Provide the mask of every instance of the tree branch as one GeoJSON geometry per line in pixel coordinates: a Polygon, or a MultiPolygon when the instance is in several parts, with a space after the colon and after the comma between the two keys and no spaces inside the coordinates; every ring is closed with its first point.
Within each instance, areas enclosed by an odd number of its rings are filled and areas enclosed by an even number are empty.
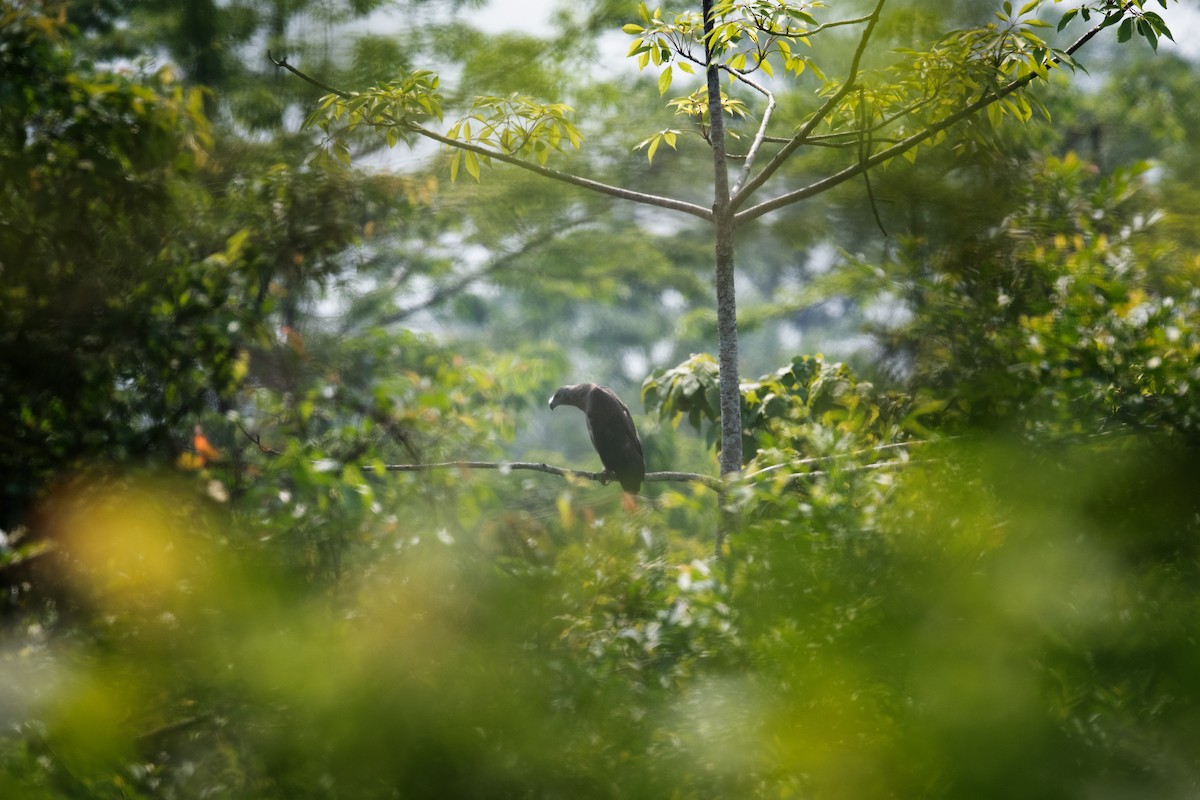
{"type": "Polygon", "coordinates": [[[135,736],[135,741],[142,746],[152,746],[157,744],[159,739],[207,722],[212,717],[206,713],[197,716],[185,718],[165,724],[157,728],[135,736]]]}
{"type": "MultiPolygon", "coordinates": [[[[1027,86],[1040,76],[1034,71],[994,91],[984,95],[943,120],[907,137],[869,157],[859,161],[832,175],[801,188],[742,210],[735,214],[735,222],[739,225],[770,212],[821,193],[877,165],[900,155],[941,131],[949,128],[980,110],[1027,86]]],[[[1064,51],[1069,56],[1073,54],[1111,23],[1101,22],[1089,30],[1064,51]]],[[[1056,57],[1049,62],[1052,66],[1062,64],[1062,57],[1056,57]]],[[[748,187],[737,198],[744,198],[752,187],[748,187]]],[[[790,147],[801,136],[803,131],[789,142],[790,147]]],[[[1130,8],[1127,2],[1121,13],[1130,8]]]]}
{"type": "Polygon", "coordinates": [[[401,125],[425,137],[448,146],[470,151],[520,168],[547,178],[618,198],[689,214],[708,221],[712,220],[712,211],[705,207],[677,199],[630,190],[539,165],[506,153],[450,138],[415,123],[404,124],[396,122],[401,125]]]}
{"type": "Polygon", "coordinates": [[[571,219],[563,222],[556,228],[542,231],[523,242],[517,247],[507,252],[500,254],[478,269],[437,288],[425,299],[386,315],[377,323],[384,326],[399,322],[419,312],[432,307],[455,295],[473,283],[510,266],[515,260],[546,243],[552,241],[565,231],[583,224],[590,220],[580,219],[571,219]]]}
{"type": "MultiPolygon", "coordinates": [[[[622,199],[685,213],[707,220],[712,220],[712,211],[705,207],[672,198],[635,191],[542,166],[513,155],[466,142],[453,139],[416,123],[393,118],[391,125],[406,129],[447,146],[470,151],[482,156],[515,166],[546,178],[622,199]]],[[[268,52],[268,57],[277,66],[285,69],[314,86],[343,99],[349,99],[354,96],[346,91],[337,89],[310,76],[287,62],[286,58],[277,59],[268,52]]]]}
{"type": "MultiPolygon", "coordinates": [[[[484,469],[497,470],[503,473],[513,470],[531,470],[564,477],[573,477],[596,481],[606,484],[615,479],[611,472],[591,472],[559,467],[540,462],[496,462],[474,461],[451,461],[423,464],[394,464],[384,465],[383,472],[414,472],[438,469],[484,469]]],[[[719,479],[698,473],[666,471],[647,473],[644,478],[645,482],[687,482],[700,483],[719,492],[723,486],[719,479]]],[[[373,471],[372,465],[363,465],[359,468],[364,471],[373,471]]]]}
{"type": "MultiPolygon", "coordinates": [[[[559,467],[541,462],[523,462],[454,460],[443,462],[383,465],[382,472],[418,472],[439,469],[471,469],[494,470],[504,473],[514,470],[535,471],[558,476],[596,481],[606,485],[616,478],[608,471],[595,472],[559,467]]],[[[806,458],[773,465],[744,475],[740,479],[748,481],[759,478],[777,470],[817,464],[841,458],[928,444],[926,439],[885,444],[849,452],[806,458]]],[[[680,471],[659,471],[647,473],[644,478],[645,483],[662,482],[698,483],[721,493],[726,488],[724,482],[719,478],[699,473],[680,471]]],[[[889,468],[909,464],[910,460],[879,462],[848,467],[846,471],[889,468]]],[[[257,445],[264,454],[281,455],[280,451],[263,446],[258,435],[250,433],[239,425],[244,435],[257,445]]],[[[828,474],[822,470],[794,474],[813,477],[828,474]]],[[[362,472],[375,472],[375,466],[368,464],[358,466],[362,472]]]]}
{"type": "Polygon", "coordinates": [[[352,97],[351,93],[336,88],[324,83],[289,64],[286,56],[277,60],[269,49],[267,55],[269,60],[278,67],[284,68],[308,83],[330,94],[334,94],[343,99],[349,99],[352,97]]]}
{"type": "Polygon", "coordinates": [[[733,187],[733,191],[735,195],[750,176],[755,159],[766,136],[767,128],[772,114],[776,106],[776,97],[768,89],[735,70],[726,70],[735,75],[738,79],[760,92],[767,98],[767,105],[763,112],[761,121],[753,141],[746,155],[742,170],[733,187]]]}
{"type": "Polygon", "coordinates": [[[782,166],[796,149],[804,143],[812,132],[828,115],[854,86],[863,54],[877,24],[886,0],[878,0],[876,7],[865,19],[867,23],[855,51],[846,80],[838,90],[826,100],[801,128],[758,174],[734,193],[730,203],[736,210],[782,166]]]}
{"type": "Polygon", "coordinates": [[[260,435],[256,433],[252,433],[248,431],[242,426],[240,422],[236,422],[237,426],[244,436],[256,446],[262,454],[277,456],[283,454],[279,451],[262,444],[260,435]]]}
{"type": "Polygon", "coordinates": [[[867,22],[872,18],[873,14],[869,14],[861,17],[834,21],[820,24],[816,27],[796,35],[803,37],[810,37],[825,30],[841,26],[859,24],[867,22]]]}

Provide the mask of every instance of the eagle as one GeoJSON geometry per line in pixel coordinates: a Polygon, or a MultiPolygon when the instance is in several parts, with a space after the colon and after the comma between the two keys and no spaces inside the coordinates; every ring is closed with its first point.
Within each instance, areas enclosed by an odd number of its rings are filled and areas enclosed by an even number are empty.
{"type": "Polygon", "coordinates": [[[637,494],[645,475],[645,465],[641,443],[628,408],[610,388],[592,383],[563,385],[551,397],[549,403],[551,410],[562,404],[576,407],[584,411],[591,440],[607,473],[613,474],[627,493],[637,494]]]}

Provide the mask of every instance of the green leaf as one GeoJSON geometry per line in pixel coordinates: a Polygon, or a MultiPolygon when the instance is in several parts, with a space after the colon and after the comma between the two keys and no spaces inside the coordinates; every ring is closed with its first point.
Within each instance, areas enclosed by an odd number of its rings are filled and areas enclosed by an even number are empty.
{"type": "Polygon", "coordinates": [[[622,27],[622,32],[633,35],[639,34],[645,31],[645,27],[632,23],[628,23],[622,27]]]}
{"type": "Polygon", "coordinates": [[[673,78],[673,71],[671,66],[668,66],[662,73],[658,81],[658,88],[661,96],[665,94],[669,89],[673,78]]]}
{"type": "Polygon", "coordinates": [[[1169,40],[1174,41],[1172,34],[1162,18],[1156,12],[1144,12],[1143,17],[1157,34],[1161,36],[1166,36],[1169,40]]]}
{"type": "Polygon", "coordinates": [[[1057,31],[1061,32],[1078,13],[1080,9],[1076,8],[1073,8],[1064,13],[1057,26],[1057,31]]]}
{"type": "Polygon", "coordinates": [[[989,122],[993,128],[998,127],[1001,123],[1003,118],[1004,112],[1003,108],[999,102],[994,102],[987,106],[987,115],[989,122]]]}
{"type": "Polygon", "coordinates": [[[1151,26],[1144,18],[1139,18],[1136,24],[1137,32],[1149,42],[1154,50],[1157,51],[1158,39],[1151,26]]]}
{"type": "Polygon", "coordinates": [[[1132,18],[1128,18],[1122,21],[1118,29],[1117,41],[1122,43],[1130,40],[1132,36],[1134,28],[1134,22],[1132,18]]]}

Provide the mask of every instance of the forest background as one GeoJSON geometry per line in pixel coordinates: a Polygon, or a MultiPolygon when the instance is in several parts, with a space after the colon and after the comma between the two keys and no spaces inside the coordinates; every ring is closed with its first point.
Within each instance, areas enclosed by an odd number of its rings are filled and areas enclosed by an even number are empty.
{"type": "MultiPolygon", "coordinates": [[[[446,118],[547,103],[562,136],[530,159],[614,185],[711,204],[710,120],[689,99],[703,77],[637,70],[636,33],[692,7],[562,3],[549,23],[486,32],[473,2],[50,0],[0,6],[0,519],[0,796],[7,797],[1193,797],[1200,789],[1200,508],[1196,382],[1200,379],[1197,64],[1170,45],[1195,23],[1192,9],[1136,3],[887,2],[863,57],[863,78],[817,141],[776,175],[784,190],[805,186],[889,144],[860,133],[892,103],[939,96],[915,65],[938,63],[944,86],[1025,69],[1111,18],[1065,67],[902,157],[742,227],[737,234],[742,470],[718,484],[719,413],[712,238],[699,222],[368,128],[320,118],[323,92],[275,65],[267,52],[340,91],[361,92],[433,69],[446,118]],[[599,466],[579,413],[545,407],[556,385],[587,380],[611,384],[635,412],[650,472],[693,472],[715,479],[647,482],[633,512],[622,508],[619,488],[587,479],[599,466]],[[389,466],[467,461],[497,465],[394,471],[389,466]],[[507,467],[516,460],[581,470],[578,476],[507,467]],[[949,43],[982,42],[955,62],[949,43]]],[[[825,29],[766,81],[778,100],[770,134],[786,138],[837,89],[874,2],[801,8],[825,29]]],[[[730,153],[746,153],[763,113],[762,96],[726,80],[730,153]]]]}

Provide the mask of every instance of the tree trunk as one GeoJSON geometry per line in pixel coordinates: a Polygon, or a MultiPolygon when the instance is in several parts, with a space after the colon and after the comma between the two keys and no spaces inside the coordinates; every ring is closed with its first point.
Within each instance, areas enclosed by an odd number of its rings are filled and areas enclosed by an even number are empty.
{"type": "Polygon", "coordinates": [[[709,133],[714,165],[714,188],[715,278],[717,302],[721,420],[721,447],[720,470],[722,475],[740,471],[742,463],[736,300],[734,281],[734,224],[731,204],[723,114],[720,99],[720,69],[710,54],[709,40],[713,29],[712,0],[703,0],[705,26],[709,124],[709,133]]]}
{"type": "MultiPolygon", "coordinates": [[[[721,421],[720,473],[724,477],[740,471],[742,464],[742,448],[736,306],[734,278],[734,222],[731,204],[723,113],[720,88],[720,70],[711,53],[711,36],[713,28],[712,0],[703,0],[709,121],[709,136],[713,157],[714,175],[713,223],[715,238],[715,277],[718,327],[718,355],[721,421]]],[[[717,538],[717,553],[721,551],[724,536],[731,531],[733,520],[722,502],[721,521],[717,538]]]]}

